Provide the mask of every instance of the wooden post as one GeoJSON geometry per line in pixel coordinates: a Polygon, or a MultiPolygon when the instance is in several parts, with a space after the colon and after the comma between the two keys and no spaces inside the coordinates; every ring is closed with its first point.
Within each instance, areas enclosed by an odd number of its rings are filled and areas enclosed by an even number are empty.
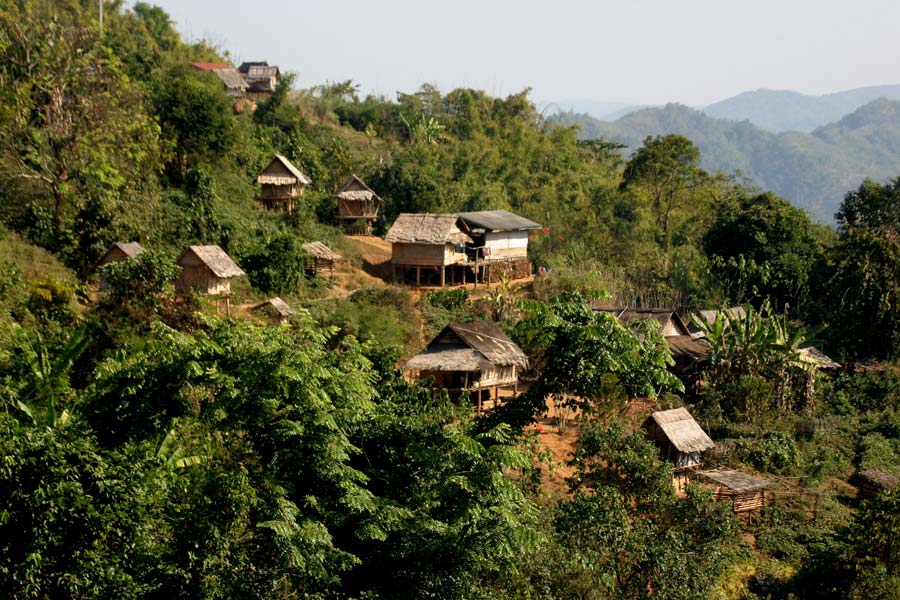
{"type": "Polygon", "coordinates": [[[396,264],[392,263],[392,275],[393,283],[396,284],[397,282],[397,269],[396,264]]]}
{"type": "Polygon", "coordinates": [[[494,407],[495,409],[498,405],[499,401],[499,386],[495,386],[494,389],[494,407]]]}
{"type": "Polygon", "coordinates": [[[444,288],[445,284],[446,266],[442,265],[440,268],[440,275],[441,287],[444,288]]]}
{"type": "Polygon", "coordinates": [[[482,413],[482,393],[480,388],[477,392],[478,396],[477,397],[477,411],[479,414],[482,413]]]}
{"type": "Polygon", "coordinates": [[[420,277],[421,267],[417,265],[416,268],[416,287],[420,287],[420,277]]]}

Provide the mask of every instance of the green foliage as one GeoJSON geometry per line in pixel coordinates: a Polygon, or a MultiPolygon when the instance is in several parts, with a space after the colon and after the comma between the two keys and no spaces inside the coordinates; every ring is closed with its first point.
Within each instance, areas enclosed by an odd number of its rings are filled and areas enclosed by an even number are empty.
{"type": "Polygon", "coordinates": [[[752,445],[746,455],[749,462],[762,471],[776,473],[793,473],[800,464],[801,456],[795,440],[790,435],[779,432],[770,432],[762,439],[752,445]]]}
{"type": "Polygon", "coordinates": [[[121,305],[131,303],[151,307],[157,306],[164,300],[173,296],[174,292],[173,282],[180,272],[180,268],[169,254],[149,250],[142,253],[135,259],[108,263],[101,268],[101,276],[106,283],[109,302],[114,305],[121,305]]]}
{"type": "Polygon", "coordinates": [[[301,242],[293,235],[285,233],[273,238],[258,251],[245,257],[242,262],[251,282],[255,288],[267,294],[273,293],[288,294],[297,293],[305,287],[306,274],[305,269],[309,256],[303,248],[301,242]]]}

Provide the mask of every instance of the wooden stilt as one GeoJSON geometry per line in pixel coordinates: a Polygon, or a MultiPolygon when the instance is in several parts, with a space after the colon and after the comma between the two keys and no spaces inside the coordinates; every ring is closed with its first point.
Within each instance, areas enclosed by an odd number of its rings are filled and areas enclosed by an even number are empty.
{"type": "Polygon", "coordinates": [[[416,266],[416,287],[420,287],[421,283],[420,282],[421,268],[420,266],[416,266]]]}
{"type": "Polygon", "coordinates": [[[480,389],[477,392],[478,396],[477,397],[477,411],[479,414],[482,413],[482,393],[480,389]]]}
{"type": "Polygon", "coordinates": [[[440,274],[441,288],[445,287],[445,282],[446,266],[441,265],[440,270],[440,274]]]}

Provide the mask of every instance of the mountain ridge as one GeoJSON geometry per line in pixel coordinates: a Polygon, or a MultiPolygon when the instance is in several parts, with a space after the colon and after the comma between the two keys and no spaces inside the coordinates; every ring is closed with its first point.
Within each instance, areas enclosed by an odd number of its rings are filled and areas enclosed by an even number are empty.
{"type": "Polygon", "coordinates": [[[810,133],[792,131],[779,133],[767,131],[746,120],[739,121],[714,118],[702,112],[680,104],[669,104],[662,108],[641,109],[615,121],[602,121],[583,114],[563,113],[556,117],[560,123],[580,126],[582,139],[604,138],[625,144],[631,152],[648,136],[675,133],[691,139],[701,151],[703,167],[711,172],[738,173],[763,188],[771,190],[807,211],[821,222],[830,222],[845,193],[859,185],[866,177],[881,180],[900,175],[900,101],[880,99],[868,103],[837,121],[819,127],[810,133]]]}

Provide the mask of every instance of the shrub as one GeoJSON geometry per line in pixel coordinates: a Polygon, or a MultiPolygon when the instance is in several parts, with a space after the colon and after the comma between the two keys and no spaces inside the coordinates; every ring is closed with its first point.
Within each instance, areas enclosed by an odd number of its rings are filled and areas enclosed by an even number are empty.
{"type": "Polygon", "coordinates": [[[769,432],[765,437],[749,448],[747,458],[758,470],[777,473],[790,473],[800,465],[801,455],[794,439],[790,436],[781,432],[769,432]]]}

